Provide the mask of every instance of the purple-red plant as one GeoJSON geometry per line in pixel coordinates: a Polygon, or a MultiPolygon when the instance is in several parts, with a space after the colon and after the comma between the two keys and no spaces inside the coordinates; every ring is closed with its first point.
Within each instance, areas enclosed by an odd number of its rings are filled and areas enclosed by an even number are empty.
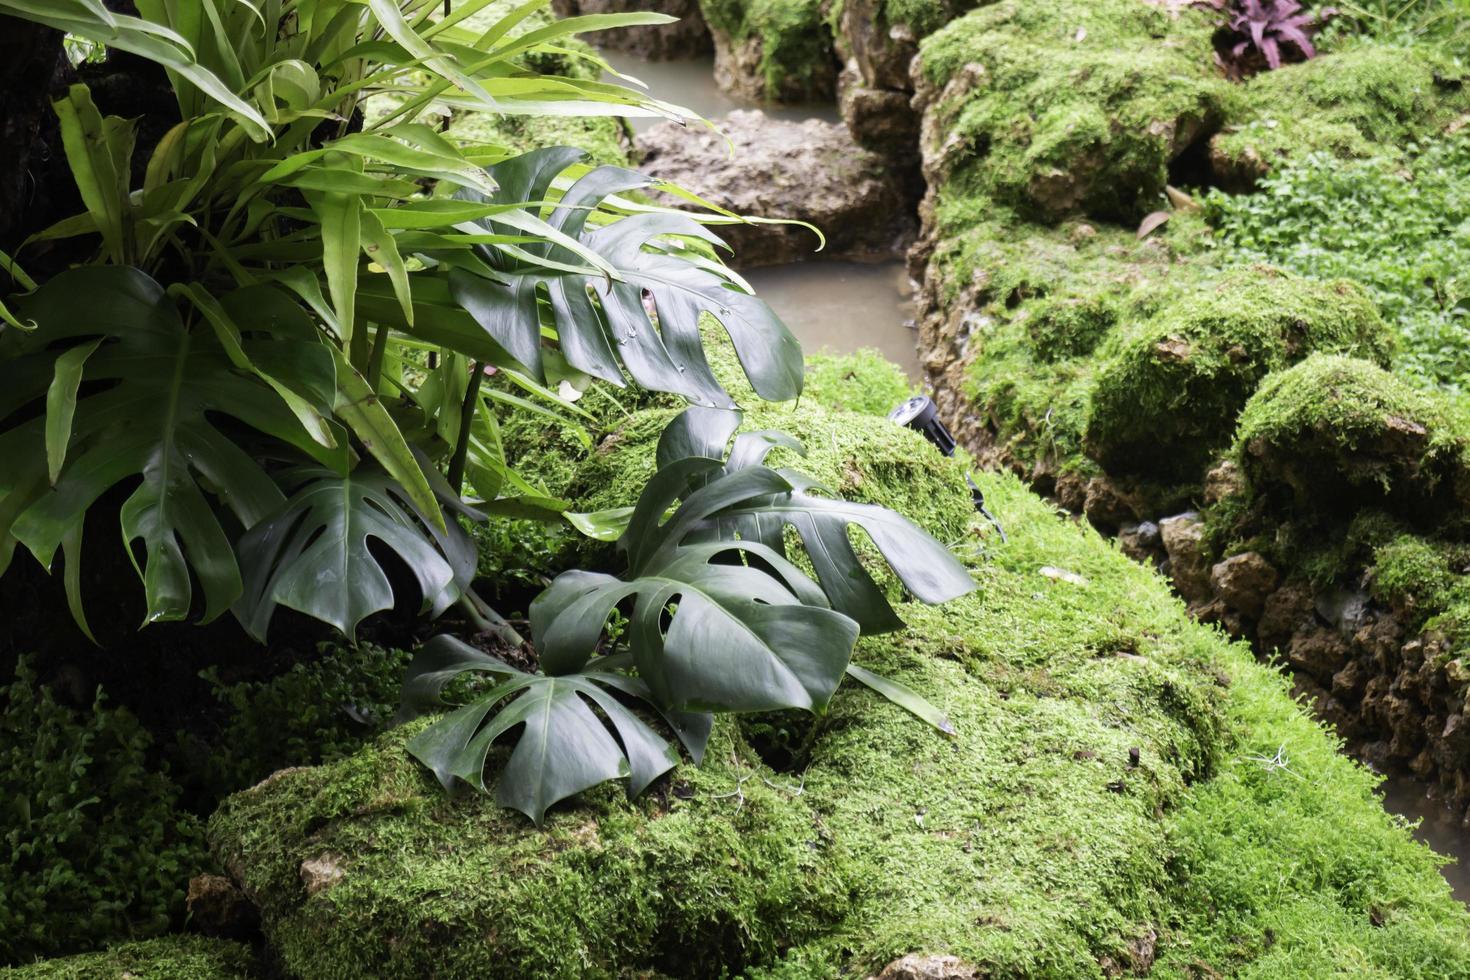
{"type": "Polygon", "coordinates": [[[1231,34],[1230,58],[1238,66],[1245,66],[1255,56],[1262,58],[1273,71],[1284,64],[1287,47],[1295,48],[1303,59],[1311,59],[1317,54],[1311,37],[1337,12],[1330,8],[1315,12],[1307,10],[1296,0],[1232,0],[1228,3],[1211,3],[1226,14],[1224,25],[1231,34]]]}

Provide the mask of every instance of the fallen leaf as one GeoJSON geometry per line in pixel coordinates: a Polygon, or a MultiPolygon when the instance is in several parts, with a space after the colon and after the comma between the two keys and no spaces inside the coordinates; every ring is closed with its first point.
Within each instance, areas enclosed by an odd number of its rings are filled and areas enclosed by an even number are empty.
{"type": "Polygon", "coordinates": [[[1145,217],[1138,228],[1137,237],[1140,241],[1145,239],[1160,227],[1169,221],[1170,213],[1166,211],[1156,211],[1145,217]]]}

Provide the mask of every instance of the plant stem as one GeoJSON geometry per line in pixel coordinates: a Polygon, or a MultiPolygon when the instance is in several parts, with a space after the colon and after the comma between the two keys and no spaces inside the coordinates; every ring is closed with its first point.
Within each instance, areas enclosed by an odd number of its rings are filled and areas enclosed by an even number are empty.
{"type": "Polygon", "coordinates": [[[480,361],[472,362],[465,396],[461,411],[460,424],[456,446],[449,465],[447,476],[450,485],[456,494],[461,494],[468,451],[471,427],[478,404],[480,387],[484,376],[484,366],[480,361]]]}
{"type": "Polygon", "coordinates": [[[461,596],[458,603],[477,629],[483,633],[492,633],[505,642],[517,648],[525,645],[526,641],[508,622],[482,600],[471,590],[467,589],[461,596]]]}
{"type": "Polygon", "coordinates": [[[377,390],[381,377],[383,363],[390,331],[388,325],[378,325],[368,365],[367,382],[372,389],[377,390]]]}

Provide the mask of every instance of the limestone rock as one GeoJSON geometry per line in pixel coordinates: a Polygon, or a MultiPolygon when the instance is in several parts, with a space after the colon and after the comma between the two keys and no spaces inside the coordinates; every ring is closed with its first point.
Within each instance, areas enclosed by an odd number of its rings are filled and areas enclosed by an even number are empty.
{"type": "Polygon", "coordinates": [[[1169,559],[1169,573],[1176,589],[1187,601],[1204,602],[1210,598],[1210,566],[1204,553],[1203,538],[1204,524],[1198,513],[1191,511],[1159,521],[1163,543],[1169,559]]]}
{"type": "Polygon", "coordinates": [[[707,130],[664,123],[640,136],[643,171],[674,182],[742,215],[803,220],[819,227],[827,237],[826,249],[815,253],[818,242],[810,230],[793,226],[759,224],[723,226],[714,230],[734,248],[734,263],[744,267],[781,264],[808,258],[879,258],[897,254],[913,232],[900,183],[881,156],[859,147],[841,125],[814,120],[799,122],[771,119],[759,110],[736,110],[722,122],[723,135],[707,130]],[[725,136],[734,144],[733,157],[725,136]]]}
{"type": "Polygon", "coordinates": [[[596,44],[601,48],[626,52],[638,58],[649,60],[674,60],[692,58],[713,50],[713,42],[697,0],[552,0],[552,5],[558,17],[627,12],[650,12],[667,14],[680,19],[672,24],[628,27],[598,32],[595,36],[596,44]]]}
{"type": "Polygon", "coordinates": [[[870,980],[979,980],[983,975],[977,968],[954,956],[909,954],[886,965],[882,971],[870,980]]]}
{"type": "Polygon", "coordinates": [[[316,857],[305,860],[300,865],[299,874],[308,896],[312,896],[332,887],[342,880],[345,875],[338,856],[328,853],[324,853],[316,857]]]}
{"type": "Polygon", "coordinates": [[[1279,579],[1278,571],[1258,552],[1248,552],[1229,557],[1213,566],[1210,573],[1210,585],[1224,601],[1250,619],[1256,619],[1261,615],[1266,599],[1275,589],[1279,579]]]}

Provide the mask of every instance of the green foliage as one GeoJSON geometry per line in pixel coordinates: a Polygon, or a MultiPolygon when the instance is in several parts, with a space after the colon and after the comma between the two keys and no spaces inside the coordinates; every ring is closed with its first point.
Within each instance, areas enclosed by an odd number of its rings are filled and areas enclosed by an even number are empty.
{"type": "Polygon", "coordinates": [[[1351,278],[1365,286],[1402,341],[1396,369],[1421,382],[1460,391],[1470,380],[1470,219],[1470,138],[1460,134],[1409,152],[1407,161],[1393,154],[1348,163],[1318,152],[1293,161],[1262,181],[1258,194],[1234,196],[1213,191],[1206,200],[1207,213],[1226,255],[1246,261],[1263,261],[1321,279],[1351,278]]]}
{"type": "Polygon", "coordinates": [[[179,791],[166,775],[151,768],[146,759],[151,740],[128,711],[106,707],[100,691],[89,710],[79,713],[57,703],[50,690],[40,685],[28,660],[22,659],[9,686],[0,689],[0,842],[0,963],[99,947],[111,941],[161,934],[182,919],[185,882],[205,866],[200,828],[194,818],[175,809],[179,791]]]}
{"type": "Polygon", "coordinates": [[[241,943],[189,935],[175,935],[162,938],[122,944],[101,952],[41,961],[31,965],[0,970],[2,980],[178,980],[245,980],[257,976],[250,949],[241,943]]]}
{"type": "MultiPolygon", "coordinates": [[[[428,643],[410,667],[403,703],[413,714],[440,707],[443,686],[467,671],[487,672],[506,679],[416,736],[407,747],[449,787],[457,778],[485,790],[483,773],[496,738],[525,725],[496,791],[496,799],[541,823],[548,806],[607,780],[629,777],[629,796],[636,796],[679,760],[672,746],[612,696],[612,690],[649,702],[664,717],[698,761],[703,755],[714,712],[756,712],[795,707],[821,713],[844,676],[859,629],[879,633],[903,626],[848,541],[849,525],[863,529],[907,588],[921,601],[941,603],[973,589],[971,578],[940,544],[894,512],[812,494],[821,487],[800,474],[763,465],[774,446],[801,451],[800,445],[782,433],[756,432],[732,440],[740,414],[693,407],[674,419],[659,439],[657,473],[648,481],[618,543],[631,566],[625,578],[579,571],[564,572],[531,604],[530,615],[542,674],[529,674],[445,636],[428,643]],[[606,623],[620,607],[628,609],[627,649],[603,648],[606,623]],[[814,572],[810,577],[786,558],[786,528],[793,529],[814,572]],[[599,707],[619,733],[616,742],[586,703],[599,707]]],[[[899,687],[887,687],[887,695],[944,728],[947,723],[899,687]]],[[[858,677],[883,692],[883,680],[858,677]]]]}
{"type": "Polygon", "coordinates": [[[516,377],[533,399],[568,408],[548,387],[540,346],[554,337],[572,375],[584,370],[622,384],[624,365],[638,382],[714,401],[724,396],[701,369],[700,338],[664,303],[662,333],[642,310],[613,302],[638,288],[622,280],[636,269],[738,315],[737,341],[761,392],[789,398],[801,389],[798,347],[759,300],[731,287],[714,261],[686,262],[670,239],[710,239],[693,217],[606,196],[650,183],[610,167],[581,176],[583,154],[568,148],[515,157],[508,148],[448,138],[426,122],[465,107],[508,115],[677,115],[658,101],[595,80],[596,55],[559,46],[579,31],[666,20],[637,12],[522,25],[536,5],[495,8],[476,0],[447,13],[422,0],[314,0],[298,11],[205,0],[206,18],[160,3],[145,4],[143,19],[119,17],[92,3],[64,16],[51,7],[16,0],[0,8],[159,60],[172,69],[182,118],[148,154],[134,154],[136,122],[102,115],[80,84],[56,104],[69,163],[87,210],[35,236],[98,241],[95,261],[51,278],[7,306],[0,341],[0,446],[19,462],[0,477],[0,572],[21,544],[47,568],[63,552],[69,601],[85,629],[79,563],[85,514],[112,487],[141,478],[118,515],[146,594],[148,622],[234,614],[262,639],[278,605],[297,609],[351,634],[361,619],[395,604],[392,581],[366,545],[369,537],[404,559],[415,575],[423,611],[434,616],[465,595],[475,568],[469,542],[454,519],[464,476],[494,513],[556,515],[559,502],[536,495],[506,466],[490,408],[506,399],[481,388],[487,364],[516,377]],[[543,328],[534,292],[505,286],[508,280],[605,283],[604,295],[543,328]],[[462,292],[499,313],[479,323],[459,305],[462,292]],[[538,64],[571,72],[557,77],[535,75],[538,64]],[[617,269],[582,240],[616,255],[617,269]],[[272,10],[290,29],[263,23],[272,10]]]}
{"type": "Polygon", "coordinates": [[[1470,53],[1470,10],[1463,0],[1345,0],[1333,5],[1338,12],[1323,35],[1324,43],[1331,44],[1339,38],[1346,40],[1358,36],[1366,36],[1383,42],[1404,46],[1427,43],[1440,46],[1463,59],[1470,53]]]}
{"type": "Polygon", "coordinates": [[[321,763],[348,755],[390,723],[409,656],[406,652],[367,643],[354,647],[333,643],[320,644],[316,657],[267,680],[227,683],[214,668],[202,673],[215,699],[229,710],[228,719],[221,731],[204,745],[185,748],[188,755],[202,755],[191,768],[206,780],[209,793],[214,799],[255,783],[279,769],[321,763]]]}

